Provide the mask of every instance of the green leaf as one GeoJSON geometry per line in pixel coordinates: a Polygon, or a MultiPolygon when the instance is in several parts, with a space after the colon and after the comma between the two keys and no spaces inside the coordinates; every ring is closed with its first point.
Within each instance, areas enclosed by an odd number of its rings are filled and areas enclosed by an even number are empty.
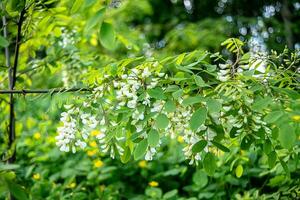
{"type": "Polygon", "coordinates": [[[202,188],[206,186],[208,182],[208,178],[205,172],[202,171],[204,170],[197,170],[193,175],[192,179],[195,184],[201,188],[202,188]]]}
{"type": "Polygon", "coordinates": [[[147,187],[145,191],[145,194],[150,197],[154,199],[161,199],[162,195],[162,190],[160,188],[152,187],[147,187]]]}
{"type": "Polygon", "coordinates": [[[100,41],[102,45],[106,48],[110,50],[113,50],[115,48],[116,44],[116,34],[112,24],[104,22],[103,23],[100,30],[100,41]]]}
{"type": "Polygon", "coordinates": [[[189,97],[183,100],[182,103],[183,106],[188,106],[198,103],[202,102],[206,99],[204,97],[200,96],[192,96],[194,97],[189,97]]]}
{"type": "Polygon", "coordinates": [[[248,62],[250,58],[250,53],[248,53],[250,52],[246,53],[241,57],[240,62],[241,63],[248,63],[248,62]]]}
{"type": "Polygon", "coordinates": [[[296,136],[295,132],[294,127],[289,124],[285,123],[286,124],[282,124],[279,128],[279,133],[278,138],[282,146],[283,147],[287,149],[288,149],[292,148],[296,140],[296,136]]]}
{"type": "Polygon", "coordinates": [[[0,46],[2,47],[6,47],[10,44],[9,43],[4,37],[0,35],[0,46]]]}
{"type": "Polygon", "coordinates": [[[202,78],[203,77],[197,76],[199,75],[194,75],[194,79],[197,86],[202,87],[208,86],[202,78]]]}
{"type": "Polygon", "coordinates": [[[97,12],[93,17],[88,20],[85,26],[85,32],[87,33],[94,27],[98,24],[99,25],[101,25],[103,20],[106,8],[103,8],[98,11],[97,12]]]}
{"type": "Polygon", "coordinates": [[[166,95],[165,97],[164,92],[162,89],[163,88],[156,87],[158,88],[152,88],[154,89],[147,90],[147,92],[149,95],[149,96],[153,98],[163,100],[161,99],[166,99],[166,95]]]}
{"type": "Polygon", "coordinates": [[[211,113],[216,113],[220,112],[222,108],[222,104],[218,101],[214,99],[209,98],[206,103],[207,103],[208,111],[211,113]]]}
{"type": "Polygon", "coordinates": [[[266,97],[262,98],[257,98],[253,104],[252,106],[253,110],[260,111],[267,108],[267,107],[271,102],[272,104],[272,98],[270,97],[266,97]]]}
{"type": "Polygon", "coordinates": [[[82,0],[75,0],[72,6],[71,11],[72,14],[76,13],[79,9],[79,8],[83,6],[81,5],[85,2],[82,0]]]}
{"type": "Polygon", "coordinates": [[[9,181],[7,181],[7,183],[10,193],[18,200],[26,200],[28,199],[26,191],[19,185],[13,182],[9,181]]]}
{"type": "Polygon", "coordinates": [[[173,98],[176,99],[177,99],[183,95],[183,90],[181,89],[178,90],[172,93],[173,98]]]}
{"type": "Polygon", "coordinates": [[[243,166],[242,165],[238,165],[235,170],[236,177],[239,178],[243,175],[243,166]]]}
{"type": "Polygon", "coordinates": [[[277,158],[277,155],[275,151],[273,151],[269,153],[268,156],[268,162],[269,166],[271,169],[275,166],[277,158]]]}
{"type": "Polygon", "coordinates": [[[205,156],[203,160],[203,165],[204,169],[209,176],[215,175],[214,174],[214,173],[217,167],[215,157],[212,153],[208,152],[205,156]]]}
{"type": "Polygon", "coordinates": [[[121,157],[121,161],[122,163],[126,163],[129,162],[129,161],[131,157],[131,152],[129,147],[127,146],[125,149],[125,150],[122,156],[121,157]]]}
{"type": "Polygon", "coordinates": [[[148,143],[150,147],[156,147],[159,142],[159,137],[160,139],[158,131],[154,130],[156,129],[151,129],[150,133],[149,131],[148,139],[148,143]]]}
{"type": "Polygon", "coordinates": [[[263,150],[265,154],[269,154],[272,150],[272,144],[270,140],[268,139],[264,142],[263,146],[263,150]]]}
{"type": "Polygon", "coordinates": [[[230,152],[230,150],[228,148],[221,144],[215,141],[211,141],[211,143],[219,149],[223,151],[224,152],[230,152]]]}
{"type": "Polygon", "coordinates": [[[184,56],[185,58],[186,53],[183,53],[179,55],[176,59],[176,64],[179,65],[183,62],[184,56]]]}
{"type": "Polygon", "coordinates": [[[253,142],[254,140],[253,136],[251,135],[247,135],[244,137],[243,138],[241,142],[241,149],[244,150],[248,150],[253,142]]]}
{"type": "Polygon", "coordinates": [[[196,131],[202,124],[204,124],[205,121],[207,116],[207,112],[206,108],[199,108],[198,110],[194,112],[191,118],[190,123],[190,127],[192,131],[196,131]]]}
{"type": "Polygon", "coordinates": [[[168,199],[175,198],[178,192],[177,189],[173,189],[173,190],[167,192],[163,195],[163,199],[168,199]]]}
{"type": "Polygon", "coordinates": [[[176,110],[176,105],[174,101],[170,100],[166,102],[164,106],[164,109],[165,111],[170,113],[171,112],[175,112],[176,110]]]}
{"type": "Polygon", "coordinates": [[[271,112],[264,117],[264,121],[268,123],[273,123],[277,121],[279,119],[284,115],[284,112],[280,111],[273,111],[271,112]]]}
{"type": "Polygon", "coordinates": [[[11,0],[7,2],[10,2],[10,5],[14,12],[15,11],[20,11],[25,7],[26,1],[27,0],[11,0]]]}
{"type": "Polygon", "coordinates": [[[159,129],[163,129],[167,128],[168,124],[169,124],[169,120],[167,116],[164,114],[159,114],[157,117],[155,122],[155,126],[159,129]]]}
{"type": "Polygon", "coordinates": [[[193,153],[197,153],[202,151],[206,146],[207,145],[207,141],[205,140],[201,140],[199,141],[193,145],[192,150],[193,153]]]}
{"type": "Polygon", "coordinates": [[[288,167],[286,163],[281,159],[279,159],[280,161],[280,163],[284,170],[288,175],[289,176],[290,176],[290,172],[288,167]]]}
{"type": "Polygon", "coordinates": [[[147,150],[148,144],[147,139],[144,139],[138,143],[134,151],[134,159],[137,160],[142,158],[145,154],[147,150]]]}
{"type": "Polygon", "coordinates": [[[14,164],[4,164],[0,163],[0,171],[8,170],[12,170],[16,169],[20,167],[20,165],[14,164]]]}

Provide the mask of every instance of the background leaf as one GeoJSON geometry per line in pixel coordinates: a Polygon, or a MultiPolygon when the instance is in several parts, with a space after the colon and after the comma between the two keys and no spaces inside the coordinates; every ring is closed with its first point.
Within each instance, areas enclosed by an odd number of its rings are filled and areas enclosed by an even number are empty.
{"type": "Polygon", "coordinates": [[[2,47],[6,47],[10,44],[9,43],[4,37],[0,35],[0,46],[2,47]]]}
{"type": "Polygon", "coordinates": [[[208,152],[205,156],[203,160],[203,165],[204,169],[208,175],[213,176],[217,167],[215,157],[212,153],[208,152]]]}
{"type": "Polygon", "coordinates": [[[110,50],[114,49],[116,46],[116,34],[112,24],[104,22],[103,21],[100,31],[100,41],[102,45],[106,48],[110,50]]]}

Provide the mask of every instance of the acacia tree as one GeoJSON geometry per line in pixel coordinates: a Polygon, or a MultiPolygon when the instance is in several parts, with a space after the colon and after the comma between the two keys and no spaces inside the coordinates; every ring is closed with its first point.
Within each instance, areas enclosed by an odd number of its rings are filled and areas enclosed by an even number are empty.
{"type": "MultiPolygon", "coordinates": [[[[1,45],[5,50],[5,63],[1,63],[5,69],[2,73],[8,74],[1,79],[2,86],[9,89],[0,91],[3,96],[2,107],[7,102],[10,110],[8,129],[5,123],[0,124],[3,130],[8,130],[6,153],[3,157],[13,163],[15,159],[15,114],[14,110],[15,100],[14,94],[44,93],[52,95],[56,93],[85,91],[85,94],[68,101],[64,106],[61,116],[61,125],[57,124],[57,146],[61,151],[74,153],[85,148],[88,141],[96,138],[101,151],[126,163],[133,159],[137,160],[141,159],[152,160],[160,150],[175,138],[181,138],[184,144],[183,151],[190,164],[201,165],[209,176],[213,176],[218,166],[224,164],[234,166],[237,176],[243,175],[243,162],[239,157],[217,163],[219,150],[233,156],[236,150],[261,149],[268,158],[269,168],[281,165],[286,174],[291,174],[288,165],[298,158],[299,116],[300,109],[299,94],[299,52],[290,52],[286,48],[283,53],[257,54],[245,51],[245,44],[238,39],[230,38],[221,43],[225,54],[197,50],[174,56],[161,57],[152,57],[139,45],[144,41],[135,37],[138,33],[134,31],[123,33],[129,28],[119,23],[118,17],[120,11],[114,9],[111,3],[75,1],[11,1],[2,3],[3,23],[3,35],[0,39],[1,45]],[[39,88],[49,82],[51,88],[39,88]],[[14,46],[14,55],[10,55],[14,46]],[[140,56],[143,52],[147,56],[140,56]],[[126,54],[118,53],[126,51],[126,54]]],[[[11,182],[8,177],[3,180],[10,188],[22,189],[11,182]]],[[[16,198],[24,200],[24,195],[17,192],[16,198]]]]}

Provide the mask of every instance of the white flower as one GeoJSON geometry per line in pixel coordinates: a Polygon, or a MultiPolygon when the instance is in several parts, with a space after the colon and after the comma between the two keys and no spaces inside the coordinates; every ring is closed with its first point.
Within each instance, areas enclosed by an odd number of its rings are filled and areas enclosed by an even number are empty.
{"type": "Polygon", "coordinates": [[[130,100],[129,102],[128,100],[127,107],[132,108],[136,108],[137,102],[137,100],[130,100]]]}
{"type": "Polygon", "coordinates": [[[218,74],[222,76],[227,75],[229,73],[229,69],[225,70],[220,70],[218,74]]]}
{"type": "Polygon", "coordinates": [[[144,114],[142,111],[141,113],[137,110],[135,110],[132,115],[132,118],[135,120],[143,120],[144,118],[144,114]]]}
{"type": "Polygon", "coordinates": [[[143,70],[142,74],[142,78],[146,78],[150,76],[151,74],[151,72],[150,72],[148,67],[147,67],[143,70]]]}
{"type": "Polygon", "coordinates": [[[227,69],[231,66],[228,64],[219,64],[219,68],[222,69],[227,69]]]}
{"type": "Polygon", "coordinates": [[[153,107],[149,110],[152,112],[160,112],[162,110],[163,106],[163,101],[156,101],[153,105],[153,107]]]}
{"type": "Polygon", "coordinates": [[[156,149],[151,147],[152,148],[148,148],[148,149],[145,156],[145,160],[147,160],[148,161],[153,159],[153,155],[156,153],[156,149]]]}
{"type": "Polygon", "coordinates": [[[228,75],[224,76],[219,74],[220,73],[216,73],[218,74],[218,78],[221,82],[225,82],[229,80],[230,78],[230,76],[228,75]]]}
{"type": "Polygon", "coordinates": [[[148,93],[147,92],[144,99],[145,100],[141,103],[147,106],[150,106],[151,102],[150,101],[150,97],[148,93]]]}
{"type": "Polygon", "coordinates": [[[123,79],[127,79],[128,76],[126,74],[122,74],[124,75],[121,75],[122,80],[123,79]]]}

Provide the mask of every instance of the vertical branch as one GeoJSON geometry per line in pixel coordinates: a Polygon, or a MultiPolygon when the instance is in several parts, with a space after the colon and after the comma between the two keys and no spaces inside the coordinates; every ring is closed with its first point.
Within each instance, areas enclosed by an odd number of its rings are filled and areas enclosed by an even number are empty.
{"type": "MultiPolygon", "coordinates": [[[[14,123],[14,115],[13,117],[14,109],[14,105],[13,107],[14,102],[13,98],[13,94],[10,94],[10,99],[8,103],[10,107],[10,111],[9,126],[8,130],[9,134],[8,143],[8,149],[10,150],[12,146],[14,139],[15,134],[14,123]]],[[[9,89],[10,88],[11,90],[12,86],[12,69],[10,61],[10,57],[9,46],[8,46],[6,47],[5,48],[5,59],[6,67],[8,67],[9,89]]],[[[3,30],[3,35],[6,40],[7,38],[7,21],[5,15],[2,16],[3,30]]],[[[14,160],[14,152],[12,156],[8,161],[10,163],[12,163],[14,160]]],[[[3,6],[1,3],[1,7],[3,10],[3,6]]]]}
{"type": "MultiPolygon", "coordinates": [[[[6,67],[10,68],[10,56],[9,47],[7,47],[9,46],[5,47],[5,54],[6,62],[5,60],[6,66],[6,67]]],[[[4,16],[2,16],[3,30],[3,35],[6,40],[7,38],[7,24],[6,17],[4,16]]]]}
{"type": "MultiPolygon", "coordinates": [[[[20,17],[18,21],[17,26],[18,27],[17,32],[15,48],[14,61],[13,66],[8,65],[9,69],[8,75],[9,77],[9,86],[10,90],[13,90],[16,82],[16,75],[18,63],[19,53],[19,49],[21,41],[21,37],[22,25],[23,23],[26,10],[23,8],[20,14],[20,17]]],[[[9,123],[9,135],[8,148],[11,149],[15,140],[15,113],[14,114],[15,108],[15,102],[13,94],[10,94],[10,99],[9,104],[10,108],[9,123]]],[[[12,149],[13,153],[12,155],[9,159],[9,163],[13,163],[15,160],[15,149],[12,149]]],[[[9,55],[6,55],[6,60],[10,60],[9,55]]],[[[5,27],[6,31],[7,33],[6,25],[5,27]]]]}
{"type": "Polygon", "coordinates": [[[21,42],[21,35],[22,27],[26,11],[25,8],[21,11],[19,20],[17,24],[18,29],[17,32],[15,48],[14,60],[14,64],[12,70],[12,89],[14,88],[16,81],[16,76],[18,64],[19,52],[19,50],[21,42]]]}

